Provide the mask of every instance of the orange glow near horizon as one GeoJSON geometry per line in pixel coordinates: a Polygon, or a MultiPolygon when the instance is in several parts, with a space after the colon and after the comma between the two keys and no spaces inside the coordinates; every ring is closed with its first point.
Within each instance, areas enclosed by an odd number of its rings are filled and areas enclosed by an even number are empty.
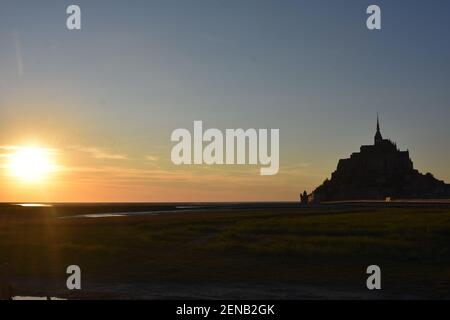
{"type": "Polygon", "coordinates": [[[61,145],[48,143],[45,138],[33,136],[28,142],[16,144],[12,141],[0,146],[0,191],[0,202],[8,202],[20,204],[34,204],[60,202],[202,202],[295,200],[299,190],[298,181],[304,182],[300,189],[307,189],[306,184],[315,185],[322,176],[316,177],[307,172],[307,165],[283,168],[278,175],[271,177],[261,177],[257,167],[240,166],[190,167],[181,167],[173,165],[170,160],[164,158],[164,152],[152,152],[151,157],[143,150],[110,148],[96,145],[61,145]],[[268,189],[267,184],[274,188],[268,189]]]}

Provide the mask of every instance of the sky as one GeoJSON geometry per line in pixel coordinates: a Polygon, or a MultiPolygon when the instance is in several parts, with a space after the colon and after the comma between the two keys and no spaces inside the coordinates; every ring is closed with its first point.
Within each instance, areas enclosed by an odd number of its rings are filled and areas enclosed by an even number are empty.
{"type": "Polygon", "coordinates": [[[422,172],[432,172],[437,178],[450,182],[450,151],[448,140],[450,133],[450,2],[446,0],[422,1],[247,0],[121,1],[1,0],[0,9],[0,202],[37,201],[61,202],[84,201],[258,201],[296,200],[302,190],[311,192],[336,169],[338,159],[347,157],[362,145],[372,143],[378,112],[383,136],[395,140],[400,148],[409,150],[415,167],[422,172]],[[194,120],[202,120],[206,128],[276,128],[280,130],[280,170],[276,176],[259,176],[259,166],[175,166],[169,158],[174,143],[170,141],[171,132],[179,127],[192,130],[194,120]],[[58,169],[39,183],[26,183],[8,174],[6,162],[14,151],[26,145],[38,145],[48,150],[58,169]],[[366,28],[366,8],[373,3],[382,9],[382,30],[371,31],[366,28]],[[66,7],[72,4],[80,5],[82,30],[70,31],[66,29],[66,7]]]}

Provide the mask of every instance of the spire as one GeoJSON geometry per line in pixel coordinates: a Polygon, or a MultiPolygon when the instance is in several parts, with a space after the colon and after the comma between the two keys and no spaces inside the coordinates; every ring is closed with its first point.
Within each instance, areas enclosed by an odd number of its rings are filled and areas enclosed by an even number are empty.
{"type": "Polygon", "coordinates": [[[380,132],[379,119],[379,115],[377,111],[377,132],[380,132]]]}
{"type": "Polygon", "coordinates": [[[376,144],[382,141],[383,140],[380,130],[379,120],[379,116],[377,112],[377,128],[376,133],[374,139],[375,144],[376,144]]]}

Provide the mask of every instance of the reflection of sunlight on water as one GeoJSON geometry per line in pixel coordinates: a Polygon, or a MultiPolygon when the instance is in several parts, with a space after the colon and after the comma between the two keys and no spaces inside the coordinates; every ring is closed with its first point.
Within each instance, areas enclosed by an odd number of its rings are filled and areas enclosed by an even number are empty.
{"type": "Polygon", "coordinates": [[[11,299],[16,300],[67,300],[65,299],[54,297],[43,297],[25,296],[15,296],[11,299]]]}
{"type": "Polygon", "coordinates": [[[125,215],[121,214],[85,214],[87,215],[83,215],[82,217],[90,218],[94,218],[111,217],[122,217],[125,215]]]}
{"type": "Polygon", "coordinates": [[[43,204],[29,203],[25,203],[23,204],[16,204],[17,206],[26,207],[50,207],[53,205],[47,204],[43,204]]]}

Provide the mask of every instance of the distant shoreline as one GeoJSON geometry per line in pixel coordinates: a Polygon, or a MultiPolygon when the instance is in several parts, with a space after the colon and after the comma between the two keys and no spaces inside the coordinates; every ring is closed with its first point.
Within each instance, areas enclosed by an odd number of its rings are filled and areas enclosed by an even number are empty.
{"type": "Polygon", "coordinates": [[[15,214],[19,213],[34,216],[37,214],[48,214],[62,219],[71,218],[116,218],[136,216],[153,216],[171,214],[186,214],[212,212],[229,212],[259,210],[300,210],[299,213],[309,209],[328,209],[332,210],[351,209],[404,208],[450,208],[450,199],[406,199],[404,200],[393,200],[389,201],[375,200],[360,200],[346,201],[324,202],[319,204],[303,205],[299,202],[212,202],[208,203],[204,202],[148,203],[35,203],[31,204],[17,203],[0,203],[0,214],[15,214]]]}

